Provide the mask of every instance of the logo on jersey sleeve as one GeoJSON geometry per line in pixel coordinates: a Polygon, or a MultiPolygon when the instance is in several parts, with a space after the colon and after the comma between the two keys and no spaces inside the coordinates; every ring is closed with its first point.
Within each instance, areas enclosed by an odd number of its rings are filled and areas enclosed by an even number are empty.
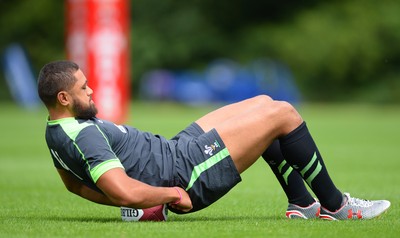
{"type": "Polygon", "coordinates": [[[127,129],[126,131],[125,127],[121,126],[123,125],[118,125],[114,124],[120,131],[126,134],[127,133],[127,129]]]}

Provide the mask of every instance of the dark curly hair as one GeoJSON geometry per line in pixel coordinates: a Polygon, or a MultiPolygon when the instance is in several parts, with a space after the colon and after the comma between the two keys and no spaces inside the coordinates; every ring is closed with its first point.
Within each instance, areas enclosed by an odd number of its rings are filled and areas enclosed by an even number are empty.
{"type": "Polygon", "coordinates": [[[55,107],[56,103],[57,94],[61,91],[68,91],[73,87],[77,80],[74,75],[75,72],[79,70],[79,66],[75,63],[71,61],[63,60],[61,61],[57,61],[51,62],[45,65],[41,70],[38,77],[38,94],[40,98],[43,102],[48,108],[55,107]]]}

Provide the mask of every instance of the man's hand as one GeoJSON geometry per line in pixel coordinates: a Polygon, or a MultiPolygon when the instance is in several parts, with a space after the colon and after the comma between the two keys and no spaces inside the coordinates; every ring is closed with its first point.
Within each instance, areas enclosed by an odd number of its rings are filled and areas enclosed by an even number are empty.
{"type": "Polygon", "coordinates": [[[168,204],[171,208],[185,212],[188,212],[193,208],[191,200],[187,192],[183,189],[179,187],[174,187],[179,195],[180,199],[178,201],[172,202],[168,204]]]}

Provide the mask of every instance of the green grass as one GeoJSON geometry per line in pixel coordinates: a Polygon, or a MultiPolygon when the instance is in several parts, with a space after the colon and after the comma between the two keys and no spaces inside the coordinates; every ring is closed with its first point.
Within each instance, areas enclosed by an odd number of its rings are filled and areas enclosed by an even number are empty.
{"type": "MultiPolygon", "coordinates": [[[[197,213],[181,216],[170,213],[168,221],[163,223],[127,223],[120,220],[119,208],[107,207],[91,203],[67,192],[55,171],[44,141],[44,132],[46,113],[43,109],[36,111],[25,111],[13,105],[2,103],[0,122],[1,130],[0,145],[0,237],[319,237],[396,237],[400,231],[400,186],[400,158],[399,154],[400,130],[400,106],[390,106],[382,107],[363,105],[304,105],[299,109],[307,123],[319,147],[332,178],[341,190],[363,198],[376,199],[384,198],[392,201],[392,206],[386,214],[376,220],[330,222],[317,220],[303,221],[286,220],[283,215],[287,205],[284,195],[270,170],[261,160],[243,174],[243,181],[226,196],[210,207],[197,213]]],[[[212,108],[193,108],[170,104],[136,104],[131,107],[131,115],[129,123],[141,129],[165,135],[169,137],[212,108]]]]}

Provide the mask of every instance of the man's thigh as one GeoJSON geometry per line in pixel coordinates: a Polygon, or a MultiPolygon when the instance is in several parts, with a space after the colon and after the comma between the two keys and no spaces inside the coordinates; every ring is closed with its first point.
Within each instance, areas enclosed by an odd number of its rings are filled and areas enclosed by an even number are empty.
{"type": "Polygon", "coordinates": [[[237,117],[237,115],[246,114],[250,113],[257,107],[262,103],[266,101],[274,101],[270,97],[263,95],[248,99],[235,103],[224,106],[209,113],[197,120],[196,123],[206,132],[227,121],[233,118],[237,117]]]}
{"type": "MultiPolygon", "coordinates": [[[[225,194],[241,180],[240,176],[232,159],[222,140],[215,129],[214,129],[197,137],[193,138],[185,136],[181,137],[177,142],[176,153],[176,166],[177,172],[180,182],[179,186],[185,189],[189,194],[192,200],[193,206],[192,212],[205,208],[217,200],[225,194]]],[[[173,211],[178,213],[180,211],[173,211]]]]}

